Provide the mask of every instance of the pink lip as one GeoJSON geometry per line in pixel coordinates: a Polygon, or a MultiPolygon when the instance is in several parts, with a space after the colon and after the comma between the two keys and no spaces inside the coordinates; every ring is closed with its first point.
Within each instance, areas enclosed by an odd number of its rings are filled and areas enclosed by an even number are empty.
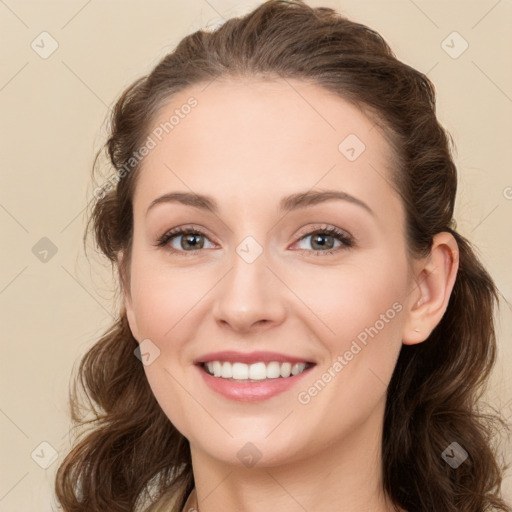
{"type": "Polygon", "coordinates": [[[284,378],[269,379],[262,381],[243,382],[211,376],[199,363],[196,367],[209,388],[229,399],[238,401],[249,402],[263,401],[288,390],[300,381],[314,366],[307,368],[301,373],[297,375],[284,378]]]}
{"type": "Polygon", "coordinates": [[[220,351],[206,354],[198,358],[193,361],[194,364],[217,361],[223,362],[225,361],[234,363],[235,362],[241,362],[247,364],[251,364],[259,362],[269,363],[274,361],[279,362],[288,362],[295,363],[306,362],[315,363],[304,358],[300,358],[289,355],[265,351],[257,351],[248,353],[244,353],[235,351],[220,351]]]}

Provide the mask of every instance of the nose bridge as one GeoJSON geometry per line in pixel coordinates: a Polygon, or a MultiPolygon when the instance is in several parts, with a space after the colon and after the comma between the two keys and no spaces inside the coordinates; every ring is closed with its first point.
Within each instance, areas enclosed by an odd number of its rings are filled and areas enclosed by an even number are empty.
{"type": "Polygon", "coordinates": [[[234,328],[242,330],[247,329],[257,323],[278,323],[282,321],[285,309],[285,298],[283,294],[283,285],[269,268],[268,247],[264,247],[264,241],[260,242],[252,235],[246,235],[235,247],[230,260],[230,268],[224,278],[215,300],[214,313],[217,321],[221,321],[229,324],[234,328]]]}

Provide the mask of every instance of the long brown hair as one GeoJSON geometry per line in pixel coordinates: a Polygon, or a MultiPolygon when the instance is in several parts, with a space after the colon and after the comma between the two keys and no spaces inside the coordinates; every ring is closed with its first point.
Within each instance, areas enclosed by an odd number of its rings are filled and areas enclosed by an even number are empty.
{"type": "MultiPolygon", "coordinates": [[[[496,286],[476,255],[469,241],[456,232],[453,215],[457,184],[456,167],[451,155],[452,139],[436,119],[434,86],[425,75],[398,60],[383,38],[372,29],[351,21],[329,8],[313,8],[300,1],[269,0],[244,17],[232,18],[213,31],[200,30],[186,37],[146,75],[125,89],[111,113],[109,138],[104,147],[117,176],[95,191],[95,200],[84,239],[92,232],[99,247],[116,268],[119,251],[127,255],[119,269],[120,285],[128,273],[133,224],[132,201],[139,165],[131,160],[148,136],[148,129],[161,104],[192,84],[207,83],[219,77],[253,77],[292,78],[312,82],[363,108],[370,118],[384,129],[398,162],[392,181],[406,208],[408,248],[412,257],[428,254],[435,234],[445,231],[452,233],[460,249],[460,267],[445,316],[423,344],[403,346],[388,389],[382,446],[384,489],[394,503],[410,512],[483,512],[489,510],[512,511],[499,495],[503,474],[494,445],[497,424],[508,427],[498,412],[483,413],[480,401],[496,357],[494,310],[499,301],[496,286]],[[440,455],[454,441],[470,456],[455,470],[440,455]]],[[[194,485],[189,444],[161,410],[149,386],[141,363],[133,354],[138,345],[129,328],[123,308],[117,320],[83,358],[71,393],[72,420],[77,427],[87,426],[57,471],[56,496],[66,512],[147,511],[166,505],[174,512],[180,511],[194,485]],[[80,400],[79,391],[84,392],[88,402],[80,400]],[[94,417],[86,419],[91,410],[94,417]]]]}

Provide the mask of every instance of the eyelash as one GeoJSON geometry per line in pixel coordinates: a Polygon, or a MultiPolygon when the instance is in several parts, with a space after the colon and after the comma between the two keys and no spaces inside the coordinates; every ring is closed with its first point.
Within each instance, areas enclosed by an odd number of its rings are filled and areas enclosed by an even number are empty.
{"type": "MultiPolygon", "coordinates": [[[[317,228],[301,236],[298,240],[299,241],[310,236],[318,234],[326,234],[335,238],[342,242],[342,246],[336,248],[323,251],[315,250],[300,249],[299,251],[308,253],[313,252],[315,256],[322,256],[329,255],[341,250],[346,250],[351,248],[355,245],[352,237],[334,227],[317,228]]],[[[198,234],[208,238],[207,235],[198,229],[190,227],[178,227],[167,232],[162,236],[160,237],[155,245],[158,247],[163,247],[167,245],[170,240],[180,235],[193,234],[198,234]]],[[[191,251],[185,251],[172,248],[167,248],[170,252],[179,254],[185,257],[195,255],[203,249],[199,249],[191,251]]]]}

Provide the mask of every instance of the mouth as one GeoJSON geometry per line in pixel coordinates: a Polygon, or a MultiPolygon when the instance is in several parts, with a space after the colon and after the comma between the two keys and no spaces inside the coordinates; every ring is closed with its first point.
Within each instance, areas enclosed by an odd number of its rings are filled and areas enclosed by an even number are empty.
{"type": "Polygon", "coordinates": [[[215,378],[237,382],[259,382],[271,380],[282,380],[291,378],[301,374],[316,364],[311,362],[272,361],[267,363],[262,361],[249,364],[241,362],[233,362],[213,360],[196,364],[206,373],[215,378]]]}
{"type": "Polygon", "coordinates": [[[292,390],[312,372],[317,363],[303,356],[267,351],[258,351],[248,352],[229,350],[206,353],[193,361],[199,375],[209,389],[231,401],[244,402],[260,402],[292,390]]]}
{"type": "Polygon", "coordinates": [[[292,390],[313,371],[316,363],[304,361],[273,361],[267,362],[259,361],[248,363],[244,363],[237,361],[228,361],[210,360],[202,362],[196,362],[195,366],[207,387],[216,393],[233,402],[246,402],[258,403],[292,390]]]}

